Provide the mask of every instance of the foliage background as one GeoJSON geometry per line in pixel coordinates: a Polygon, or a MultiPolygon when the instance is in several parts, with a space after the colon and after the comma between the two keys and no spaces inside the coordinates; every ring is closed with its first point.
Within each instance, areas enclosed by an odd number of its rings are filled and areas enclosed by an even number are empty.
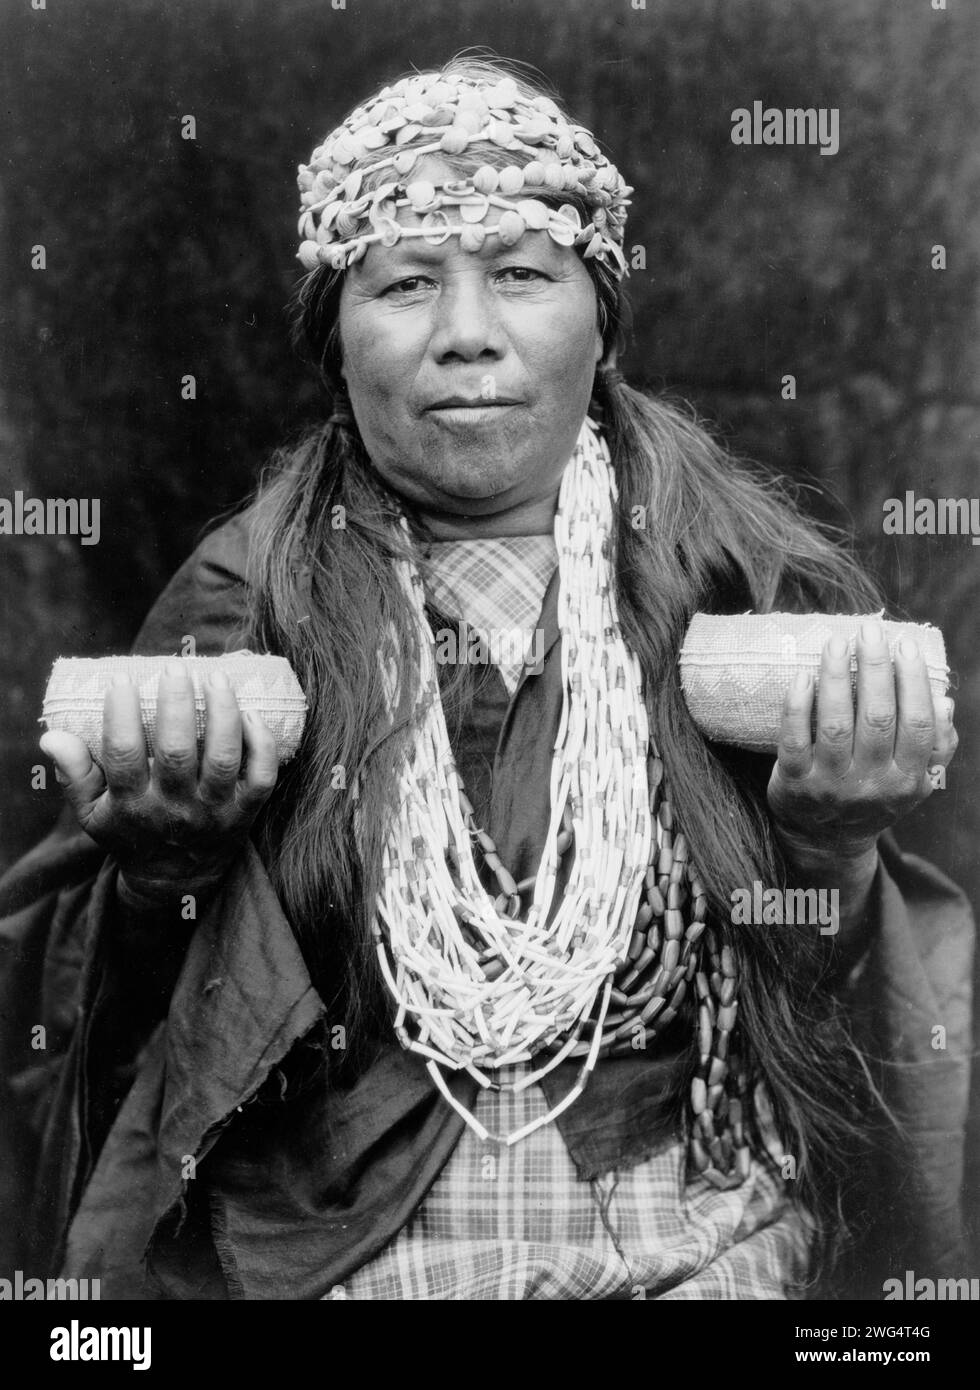
{"type": "Polygon", "coordinates": [[[977,495],[980,149],[976,74],[980,52],[980,6],[953,0],[939,12],[926,0],[648,0],[458,0],[258,0],[46,0],[2,0],[3,181],[0,223],[3,322],[0,391],[0,495],[101,497],[102,542],[86,549],[74,538],[0,538],[2,657],[0,664],[0,864],[15,858],[53,821],[59,789],[31,790],[38,713],[47,671],[56,654],[93,655],[126,649],[150,603],[216,513],[241,499],[272,448],[318,413],[318,390],[290,353],[286,306],[295,277],[295,166],[350,106],[381,82],[475,44],[536,64],[608,146],[636,189],[627,244],[645,248],[647,266],[629,281],[636,325],[624,368],[632,380],[688,398],[734,447],[814,486],[813,512],[844,526],[885,587],[891,613],[942,625],[956,674],[961,747],[946,789],[900,827],[902,844],[932,859],[980,900],[978,629],[980,551],[963,538],[882,536],[882,501],[910,489],[931,497],[977,495]],[[766,105],[838,107],[841,151],[731,145],[731,111],[759,99],[766,105]],[[198,400],[181,401],[180,378],[196,375],[198,400]],[[797,376],[798,399],[781,400],[783,374],[797,376]],[[195,115],[197,141],[180,139],[182,115],[195,115]],[[30,269],[30,248],[46,246],[47,270],[30,269]],[[946,245],[948,269],[931,269],[931,247],[946,245]]]}

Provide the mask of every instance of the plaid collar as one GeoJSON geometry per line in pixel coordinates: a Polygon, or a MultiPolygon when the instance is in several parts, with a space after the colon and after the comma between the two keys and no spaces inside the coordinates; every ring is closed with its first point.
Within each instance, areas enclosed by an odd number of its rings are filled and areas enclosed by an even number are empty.
{"type": "MultiPolygon", "coordinates": [[[[421,571],[428,601],[448,617],[464,621],[495,650],[493,635],[518,630],[525,634],[525,652],[532,641],[547,586],[557,564],[557,548],[552,535],[430,542],[421,547],[421,571]]],[[[497,665],[511,695],[516,688],[524,662],[501,660],[497,665]]]]}

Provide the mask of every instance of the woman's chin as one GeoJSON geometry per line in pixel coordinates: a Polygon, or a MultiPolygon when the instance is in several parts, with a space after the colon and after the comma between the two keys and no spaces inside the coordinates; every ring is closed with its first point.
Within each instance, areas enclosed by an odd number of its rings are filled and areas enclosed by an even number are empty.
{"type": "Polygon", "coordinates": [[[433,510],[441,511],[449,515],[470,516],[486,516],[502,509],[507,499],[510,489],[503,485],[496,487],[488,487],[486,480],[474,480],[469,487],[461,483],[454,485],[452,489],[432,498],[430,503],[433,510]]]}
{"type": "Polygon", "coordinates": [[[510,505],[519,481],[510,470],[481,464],[470,468],[457,468],[441,477],[433,487],[431,479],[426,490],[426,502],[434,509],[442,509],[450,512],[467,510],[481,514],[493,510],[504,502],[510,505]]]}

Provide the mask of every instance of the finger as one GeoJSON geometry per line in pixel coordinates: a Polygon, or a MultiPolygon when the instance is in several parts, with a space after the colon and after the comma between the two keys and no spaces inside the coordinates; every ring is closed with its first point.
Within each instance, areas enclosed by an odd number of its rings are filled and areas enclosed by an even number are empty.
{"type": "Polygon", "coordinates": [[[897,646],[895,656],[896,683],[898,699],[898,719],[895,746],[895,764],[903,772],[921,778],[930,759],[936,733],[932,692],[925,663],[915,642],[909,638],[903,638],[897,646]]]}
{"type": "Polygon", "coordinates": [[[936,730],[933,748],[930,753],[928,765],[926,769],[923,789],[926,795],[946,787],[946,769],[955,754],[959,739],[953,723],[954,704],[953,700],[945,697],[940,697],[933,700],[936,730]]]}
{"type": "Polygon", "coordinates": [[[814,744],[814,762],[835,774],[842,775],[850,766],[853,750],[854,718],[848,641],[838,636],[829,640],[822,653],[817,704],[816,736],[814,744]]]}
{"type": "Polygon", "coordinates": [[[64,788],[66,798],[77,816],[82,816],[105,791],[105,780],[102,771],[92,758],[87,747],[81,739],[65,731],[46,731],[39,741],[42,752],[54,762],[58,781],[64,788]]]}
{"type": "Polygon", "coordinates": [[[199,791],[202,800],[212,804],[228,799],[234,792],[242,762],[242,722],[237,700],[224,672],[216,669],[204,685],[206,709],[206,723],[203,755],[200,772],[199,791]]]}
{"type": "Polygon", "coordinates": [[[895,746],[897,714],[896,705],[896,677],[883,627],[876,619],[862,623],[857,642],[857,706],[854,743],[854,761],[861,770],[891,765],[895,746]]]}
{"type": "Polygon", "coordinates": [[[142,722],[138,687],[125,677],[117,677],[105,695],[102,743],[102,756],[106,782],[114,796],[127,797],[141,795],[148,787],[150,773],[146,742],[142,722]]]}
{"type": "Polygon", "coordinates": [[[241,715],[243,736],[247,751],[247,757],[244,777],[238,784],[238,793],[241,803],[249,810],[257,810],[270,795],[276,783],[278,772],[278,754],[273,734],[254,711],[247,711],[241,715]]]}
{"type": "Polygon", "coordinates": [[[955,753],[959,742],[959,738],[953,722],[955,704],[951,697],[934,697],[933,706],[935,729],[933,748],[930,754],[930,764],[948,765],[955,753]]]}
{"type": "Polygon", "coordinates": [[[784,699],[777,758],[781,773],[791,780],[805,777],[811,769],[813,752],[811,733],[811,725],[815,688],[812,676],[808,671],[797,671],[784,699]]]}
{"type": "Polygon", "coordinates": [[[198,761],[195,700],[192,682],[180,662],[174,661],[159,680],[153,775],[161,791],[167,796],[186,797],[196,792],[198,761]]]}

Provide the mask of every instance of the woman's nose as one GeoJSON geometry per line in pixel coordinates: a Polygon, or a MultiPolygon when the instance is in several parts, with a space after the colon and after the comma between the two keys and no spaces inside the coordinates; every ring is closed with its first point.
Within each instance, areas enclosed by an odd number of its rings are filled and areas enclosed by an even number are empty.
{"type": "Polygon", "coordinates": [[[431,341],[431,350],[439,361],[457,359],[467,361],[501,357],[507,349],[495,294],[481,273],[469,272],[444,283],[437,300],[435,321],[431,341]]]}

